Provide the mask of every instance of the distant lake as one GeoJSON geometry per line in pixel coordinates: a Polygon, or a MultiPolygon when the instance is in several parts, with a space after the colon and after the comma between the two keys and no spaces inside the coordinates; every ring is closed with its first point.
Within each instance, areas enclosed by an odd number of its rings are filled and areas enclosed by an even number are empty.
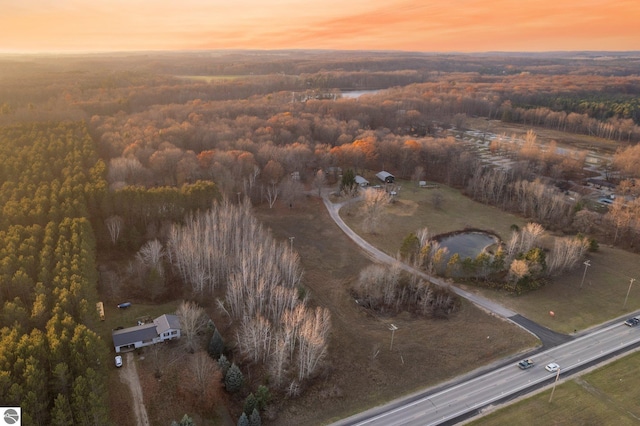
{"type": "Polygon", "coordinates": [[[373,94],[377,94],[382,90],[361,90],[357,91],[355,90],[353,91],[345,91],[341,92],[342,97],[345,98],[358,98],[363,95],[373,94]]]}

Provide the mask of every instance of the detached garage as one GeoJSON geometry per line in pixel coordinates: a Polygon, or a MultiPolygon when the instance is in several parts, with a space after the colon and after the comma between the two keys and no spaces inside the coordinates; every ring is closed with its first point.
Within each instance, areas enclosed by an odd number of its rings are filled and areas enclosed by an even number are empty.
{"type": "Polygon", "coordinates": [[[363,177],[359,175],[356,175],[355,178],[355,182],[361,187],[365,187],[369,185],[369,181],[367,180],[363,177]]]}
{"type": "Polygon", "coordinates": [[[378,179],[385,183],[394,183],[395,177],[391,174],[390,173],[385,171],[382,171],[378,173],[377,172],[376,176],[378,179]]]}

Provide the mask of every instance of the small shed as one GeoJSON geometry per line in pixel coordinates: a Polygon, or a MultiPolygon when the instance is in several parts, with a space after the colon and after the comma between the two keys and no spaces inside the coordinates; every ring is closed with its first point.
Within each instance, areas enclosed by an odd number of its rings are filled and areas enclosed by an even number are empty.
{"type": "Polygon", "coordinates": [[[385,171],[381,171],[376,174],[376,177],[385,183],[394,183],[395,177],[390,173],[385,171]]]}
{"type": "Polygon", "coordinates": [[[355,182],[361,187],[365,187],[369,185],[369,181],[367,180],[363,177],[359,175],[356,175],[355,178],[355,182]]]}

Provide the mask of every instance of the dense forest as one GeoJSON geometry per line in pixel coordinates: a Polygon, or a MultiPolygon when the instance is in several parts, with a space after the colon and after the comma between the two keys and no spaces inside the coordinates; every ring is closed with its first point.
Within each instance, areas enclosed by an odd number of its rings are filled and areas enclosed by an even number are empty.
{"type": "Polygon", "coordinates": [[[1,254],[0,279],[0,300],[2,307],[0,318],[0,390],[4,403],[22,407],[24,424],[109,424],[103,375],[106,362],[104,342],[87,326],[95,315],[97,271],[95,238],[89,219],[89,212],[97,208],[96,202],[107,189],[104,163],[97,157],[93,143],[84,125],[80,124],[36,125],[27,124],[3,128],[0,132],[0,148],[2,152],[2,221],[0,225],[1,254]]]}
{"type": "Polygon", "coordinates": [[[218,301],[239,324],[234,337],[238,363],[260,363],[273,380],[274,391],[312,378],[325,353],[330,318],[322,307],[307,306],[297,256],[262,231],[250,214],[250,204],[284,202],[291,206],[302,193],[340,182],[339,170],[364,174],[383,169],[409,181],[431,180],[460,188],[472,198],[528,217],[555,231],[586,233],[627,248],[640,247],[640,214],[637,185],[640,132],[640,62],[633,53],[530,54],[438,55],[411,53],[301,52],[216,52],[72,56],[0,56],[0,240],[0,395],[7,395],[6,403],[23,406],[26,424],[109,424],[103,383],[106,346],[88,326],[95,318],[97,255],[142,259],[151,247],[166,254],[161,286],[152,287],[158,276],[147,275],[135,296],[152,300],[186,294],[201,301],[225,293],[218,301]],[[491,143],[491,151],[514,161],[510,170],[491,167],[453,136],[474,117],[591,136],[611,143],[609,174],[623,196],[606,212],[591,210],[579,197],[567,200],[565,182],[582,180],[585,157],[538,144],[532,131],[522,144],[509,134],[491,143]],[[243,243],[258,235],[260,256],[249,256],[243,243]],[[369,91],[356,99],[348,96],[352,90],[369,91]],[[274,301],[269,306],[252,304],[258,299],[274,301]],[[213,242],[227,251],[207,249],[213,242]]]}

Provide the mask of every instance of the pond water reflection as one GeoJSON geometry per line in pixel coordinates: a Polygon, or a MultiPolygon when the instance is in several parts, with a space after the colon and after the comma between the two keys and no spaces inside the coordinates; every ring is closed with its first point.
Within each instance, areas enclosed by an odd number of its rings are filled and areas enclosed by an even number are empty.
{"type": "Polygon", "coordinates": [[[464,259],[468,257],[474,259],[484,250],[490,246],[499,242],[497,237],[488,233],[479,231],[474,231],[470,232],[462,232],[448,235],[438,239],[440,246],[448,249],[450,255],[458,253],[461,259],[464,259]]]}

